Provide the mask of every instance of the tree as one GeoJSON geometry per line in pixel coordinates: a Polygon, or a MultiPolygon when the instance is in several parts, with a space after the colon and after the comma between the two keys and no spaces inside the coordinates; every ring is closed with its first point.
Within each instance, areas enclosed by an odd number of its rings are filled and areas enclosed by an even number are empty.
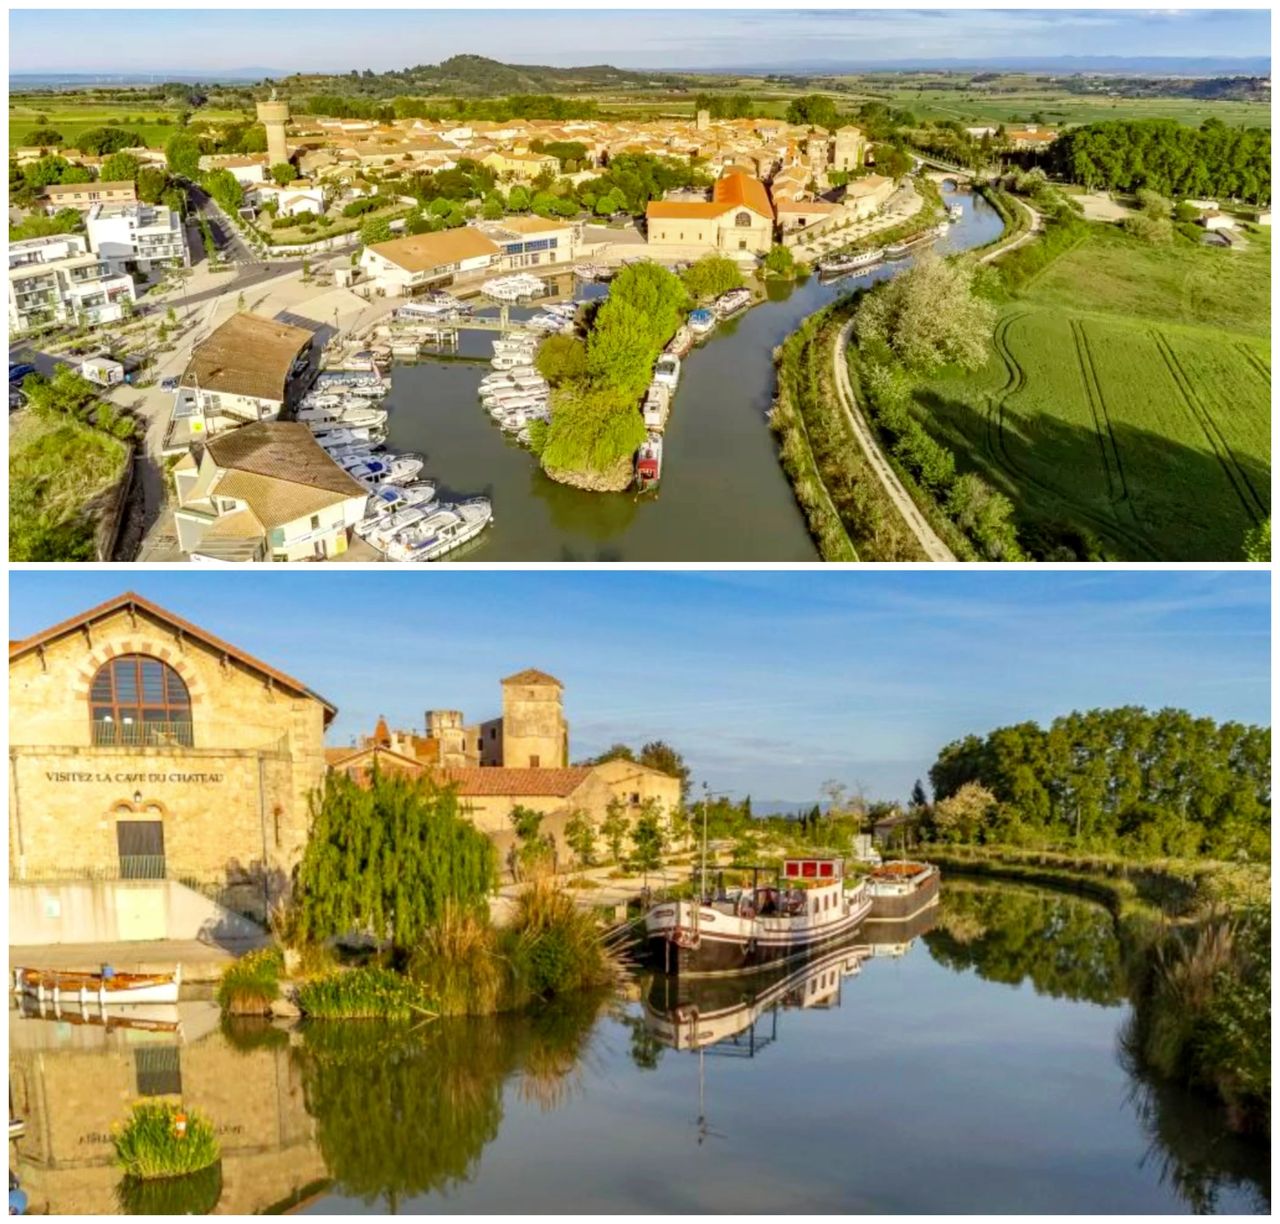
{"type": "Polygon", "coordinates": [[[653,741],[643,745],[638,760],[640,764],[672,777],[678,778],[680,782],[681,803],[686,802],[690,786],[691,770],[680,753],[663,741],[653,741]]]}
{"type": "Polygon", "coordinates": [[[141,166],[136,173],[135,184],[138,197],[140,201],[153,204],[160,203],[169,184],[168,175],[157,167],[141,166]]]}
{"type": "Polygon", "coordinates": [[[499,220],[504,216],[505,210],[500,197],[495,193],[490,193],[485,199],[482,208],[482,217],[487,220],[499,220]]]}
{"type": "Polygon", "coordinates": [[[648,873],[660,866],[666,843],[665,831],[656,800],[648,799],[643,804],[630,834],[632,845],[631,865],[644,873],[646,885],[648,873]]]}
{"type": "Polygon", "coordinates": [[[516,185],[511,188],[507,198],[507,209],[514,213],[528,212],[530,208],[530,200],[528,191],[522,185],[516,185]]]}
{"type": "Polygon", "coordinates": [[[618,863],[622,858],[622,849],[630,828],[630,820],[622,800],[615,796],[609,800],[606,810],[606,815],[600,826],[600,832],[610,852],[611,861],[618,863]]]}
{"type": "Polygon", "coordinates": [[[199,176],[199,162],[201,154],[199,143],[192,134],[180,130],[170,137],[165,148],[167,165],[170,171],[192,181],[196,181],[199,176]]]}
{"type": "Polygon", "coordinates": [[[774,244],[764,259],[765,271],[771,275],[789,279],[795,274],[795,259],[791,249],[781,244],[774,244]]]}
{"type": "Polygon", "coordinates": [[[917,779],[912,789],[909,804],[910,810],[922,810],[928,808],[928,798],[922,781],[917,779]]]}
{"type": "Polygon", "coordinates": [[[681,278],[692,299],[703,300],[716,297],[742,286],[743,278],[738,264],[730,258],[713,254],[708,254],[701,257],[681,274],[681,278]]]}
{"type": "Polygon", "coordinates": [[[832,129],[840,125],[840,117],[834,101],[825,95],[819,94],[811,94],[794,100],[789,104],[786,114],[787,123],[832,129]]]}
{"type": "Polygon", "coordinates": [[[294,166],[286,161],[271,166],[269,172],[272,178],[278,186],[284,187],[298,178],[298,173],[294,166]]]}
{"type": "Polygon", "coordinates": [[[565,825],[565,839],[577,858],[579,866],[585,868],[593,865],[596,845],[596,830],[589,817],[581,809],[577,809],[570,816],[565,825]]]}
{"type": "Polygon", "coordinates": [[[967,782],[953,794],[935,803],[932,813],[932,824],[941,840],[951,842],[974,842],[994,812],[997,802],[995,795],[985,787],[975,782],[967,782]]]}
{"type": "Polygon", "coordinates": [[[369,246],[391,240],[392,234],[388,218],[370,218],[361,225],[360,236],[363,245],[369,246]]]}
{"type": "Polygon", "coordinates": [[[521,879],[539,875],[550,867],[554,856],[554,843],[550,837],[540,832],[544,814],[526,806],[517,804],[511,809],[509,816],[516,838],[512,862],[513,874],[516,878],[521,879]]]}
{"type": "Polygon", "coordinates": [[[203,182],[204,188],[225,212],[234,213],[242,206],[244,197],[243,188],[239,182],[229,170],[221,169],[206,173],[203,182]]]}
{"type": "Polygon", "coordinates": [[[583,377],[586,372],[586,344],[576,336],[556,334],[550,336],[540,344],[535,359],[536,368],[552,386],[583,377]]]}
{"type": "Polygon", "coordinates": [[[111,155],[102,162],[99,173],[102,182],[132,182],[136,179],[140,166],[138,159],[130,153],[119,152],[111,155]]]}
{"type": "Polygon", "coordinates": [[[964,263],[944,261],[931,251],[920,255],[910,270],[882,284],[864,297],[854,318],[859,344],[884,342],[907,367],[928,372],[950,363],[966,369],[977,369],[986,362],[996,311],[993,305],[973,293],[973,269],[964,263]]]}
{"type": "Polygon", "coordinates": [[[114,127],[101,127],[85,131],[77,140],[77,148],[84,154],[104,156],[118,152],[123,149],[138,147],[145,143],[137,133],[114,127]]]}
{"type": "Polygon", "coordinates": [[[28,132],[23,143],[28,146],[42,147],[56,147],[63,145],[63,135],[58,131],[48,127],[37,127],[28,132]]]}
{"type": "Polygon", "coordinates": [[[360,930],[405,951],[417,943],[426,929],[439,919],[447,905],[483,911],[496,880],[492,841],[463,814],[454,788],[437,789],[427,781],[373,771],[365,787],[343,773],[331,773],[311,801],[311,831],[298,872],[295,898],[297,931],[305,941],[318,941],[360,930]]]}
{"type": "Polygon", "coordinates": [[[1271,562],[1271,522],[1269,516],[1264,522],[1249,529],[1246,533],[1244,541],[1244,553],[1246,560],[1257,562],[1271,562]]]}

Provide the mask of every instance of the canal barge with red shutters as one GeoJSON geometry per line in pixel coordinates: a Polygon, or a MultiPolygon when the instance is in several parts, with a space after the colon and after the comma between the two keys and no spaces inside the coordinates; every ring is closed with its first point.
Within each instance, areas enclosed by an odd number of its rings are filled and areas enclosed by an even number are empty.
{"type": "Polygon", "coordinates": [[[814,950],[850,935],[871,911],[871,897],[864,883],[846,891],[842,859],[834,858],[785,859],[782,870],[752,867],[750,887],[703,889],[700,899],[662,902],[652,907],[645,916],[648,944],[656,968],[666,973],[693,976],[746,972],[811,954],[814,950]],[[774,877],[772,883],[760,884],[761,876],[774,877]]]}

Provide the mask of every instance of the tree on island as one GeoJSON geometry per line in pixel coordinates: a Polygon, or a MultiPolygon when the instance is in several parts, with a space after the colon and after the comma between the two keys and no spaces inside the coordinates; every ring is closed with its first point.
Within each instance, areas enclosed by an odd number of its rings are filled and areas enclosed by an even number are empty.
{"type": "Polygon", "coordinates": [[[298,872],[291,917],[298,937],[310,943],[354,932],[368,933],[402,951],[412,947],[450,904],[465,910],[483,910],[496,881],[493,844],[463,813],[454,788],[437,789],[427,781],[373,771],[365,787],[343,774],[329,774],[322,791],[312,796],[310,834],[298,872]]]}
{"type": "Polygon", "coordinates": [[[701,301],[716,297],[742,286],[743,281],[741,270],[735,261],[723,256],[708,254],[701,257],[687,268],[680,276],[692,299],[701,301]]]}

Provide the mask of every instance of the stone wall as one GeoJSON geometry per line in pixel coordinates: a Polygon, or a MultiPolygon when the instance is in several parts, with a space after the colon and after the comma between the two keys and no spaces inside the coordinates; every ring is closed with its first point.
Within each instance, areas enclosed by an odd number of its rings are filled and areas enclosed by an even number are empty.
{"type": "Polygon", "coordinates": [[[568,728],[563,714],[562,691],[558,684],[503,684],[502,765],[513,768],[562,768],[567,764],[568,748],[568,728]]]}

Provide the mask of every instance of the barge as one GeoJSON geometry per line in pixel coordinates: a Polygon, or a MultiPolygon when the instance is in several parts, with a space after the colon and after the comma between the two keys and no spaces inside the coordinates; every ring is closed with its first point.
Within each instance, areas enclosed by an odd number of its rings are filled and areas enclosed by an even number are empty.
{"type": "Polygon", "coordinates": [[[867,922],[905,922],[938,903],[940,891],[940,871],[935,865],[911,860],[886,862],[873,870],[868,877],[865,885],[872,900],[867,922]]]}
{"type": "Polygon", "coordinates": [[[751,867],[752,885],[726,891],[722,886],[696,900],[662,902],[652,907],[644,918],[649,952],[658,971],[679,976],[704,976],[743,973],[805,957],[853,933],[871,911],[872,898],[865,882],[845,891],[842,859],[834,858],[785,859],[781,872],[769,868],[751,867]],[[773,883],[760,884],[761,875],[774,876],[773,883]]]}
{"type": "Polygon", "coordinates": [[[824,277],[833,277],[842,276],[881,263],[885,257],[885,251],[882,247],[855,254],[834,255],[821,261],[818,266],[819,274],[824,277]]]}

